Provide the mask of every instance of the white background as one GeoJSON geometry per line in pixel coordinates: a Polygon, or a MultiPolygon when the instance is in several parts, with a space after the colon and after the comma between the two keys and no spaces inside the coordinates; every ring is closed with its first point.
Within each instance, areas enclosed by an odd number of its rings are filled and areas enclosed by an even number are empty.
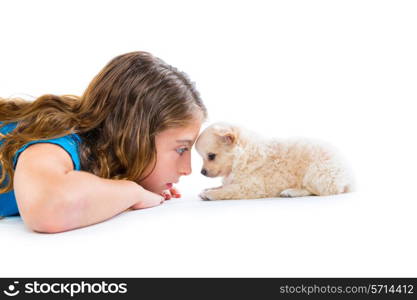
{"type": "Polygon", "coordinates": [[[215,121],[228,121],[243,125],[266,136],[277,137],[303,136],[324,140],[339,148],[351,164],[356,176],[357,193],[333,197],[204,202],[197,199],[200,189],[219,183],[200,176],[201,162],[197,152],[193,153],[193,174],[181,180],[179,187],[185,196],[153,209],[127,213],[95,226],[56,235],[42,235],[29,232],[18,217],[0,221],[2,267],[0,276],[345,276],[417,276],[416,243],[416,148],[417,6],[415,1],[151,1],[39,1],[3,1],[0,5],[0,96],[39,96],[45,93],[66,94],[81,94],[96,73],[112,58],[122,53],[139,50],[148,51],[187,73],[195,83],[208,109],[210,119],[202,128],[215,121]]]}

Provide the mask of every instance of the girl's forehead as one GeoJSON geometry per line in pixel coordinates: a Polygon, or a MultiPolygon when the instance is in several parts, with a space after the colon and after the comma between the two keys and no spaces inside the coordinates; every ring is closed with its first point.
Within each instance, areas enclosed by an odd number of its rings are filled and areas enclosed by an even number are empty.
{"type": "Polygon", "coordinates": [[[199,122],[195,122],[185,127],[171,128],[167,129],[158,134],[159,137],[165,139],[163,140],[179,143],[183,143],[187,144],[188,143],[193,144],[197,138],[201,127],[201,123],[199,122]]]}

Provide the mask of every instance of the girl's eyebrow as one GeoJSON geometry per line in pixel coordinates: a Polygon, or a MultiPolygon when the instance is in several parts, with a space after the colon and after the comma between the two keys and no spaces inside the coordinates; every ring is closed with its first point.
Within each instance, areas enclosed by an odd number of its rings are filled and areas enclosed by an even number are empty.
{"type": "Polygon", "coordinates": [[[192,143],[192,140],[178,140],[175,142],[180,143],[185,143],[191,145],[192,145],[193,141],[192,143]]]}

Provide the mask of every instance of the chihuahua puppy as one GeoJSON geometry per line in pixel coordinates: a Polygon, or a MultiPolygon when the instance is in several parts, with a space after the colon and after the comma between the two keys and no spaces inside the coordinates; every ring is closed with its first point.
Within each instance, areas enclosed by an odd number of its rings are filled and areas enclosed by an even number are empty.
{"type": "Polygon", "coordinates": [[[322,196],[351,192],[353,185],[352,178],[346,166],[335,150],[327,146],[309,140],[293,139],[282,140],[278,139],[265,139],[241,127],[226,123],[215,123],[205,129],[196,141],[196,149],[203,159],[203,166],[201,173],[208,177],[223,177],[223,185],[219,187],[206,189],[199,195],[203,200],[249,199],[279,197],[300,197],[313,195],[322,196]]]}

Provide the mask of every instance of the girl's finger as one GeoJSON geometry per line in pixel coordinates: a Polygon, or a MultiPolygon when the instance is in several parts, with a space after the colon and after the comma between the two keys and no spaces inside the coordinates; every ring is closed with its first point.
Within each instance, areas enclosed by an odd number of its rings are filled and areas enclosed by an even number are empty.
{"type": "Polygon", "coordinates": [[[165,200],[170,200],[172,196],[170,196],[172,195],[168,192],[165,191],[160,194],[163,196],[164,196],[165,200]]]}
{"type": "Polygon", "coordinates": [[[180,192],[175,188],[171,188],[170,190],[170,194],[171,193],[173,197],[178,198],[182,197],[181,196],[180,192]]]}

